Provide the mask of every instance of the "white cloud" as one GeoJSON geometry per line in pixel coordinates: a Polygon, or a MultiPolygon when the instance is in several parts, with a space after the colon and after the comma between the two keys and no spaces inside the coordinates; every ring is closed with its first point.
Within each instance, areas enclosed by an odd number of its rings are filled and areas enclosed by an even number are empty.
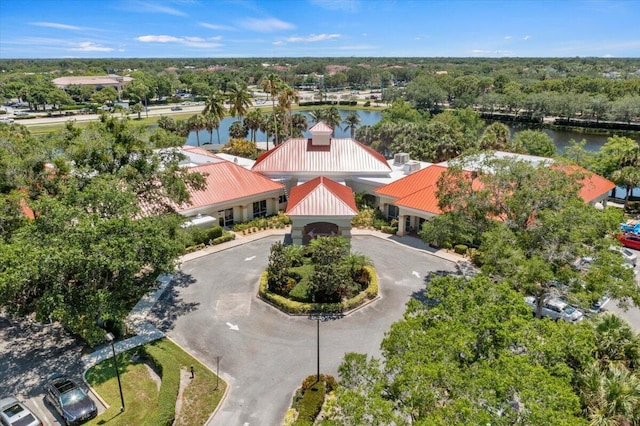
{"type": "Polygon", "coordinates": [[[340,38],[342,36],[339,34],[319,34],[317,35],[313,34],[306,37],[290,37],[285,40],[292,43],[303,42],[314,42],[323,41],[340,38]]]}
{"type": "Polygon", "coordinates": [[[220,37],[212,37],[208,39],[204,39],[200,37],[187,36],[183,37],[178,37],[166,35],[147,35],[136,37],[136,40],[145,43],[173,43],[196,48],[216,48],[222,45],[219,43],[214,42],[222,38],[220,37]]]}
{"type": "Polygon", "coordinates": [[[135,39],[141,42],[155,42],[160,43],[179,42],[181,39],[177,37],[165,35],[148,35],[144,36],[140,36],[135,39]]]}
{"type": "Polygon", "coordinates": [[[509,35],[504,37],[505,40],[509,40],[512,39],[512,36],[509,35]]]}
{"type": "Polygon", "coordinates": [[[355,0],[311,0],[311,4],[312,3],[318,6],[329,10],[349,12],[357,12],[359,8],[359,1],[355,0]]]}
{"type": "Polygon", "coordinates": [[[281,45],[284,43],[281,41],[276,41],[271,44],[278,46],[276,45],[281,45]]]}
{"type": "Polygon", "coordinates": [[[225,31],[233,31],[237,30],[234,27],[230,26],[223,25],[213,24],[202,22],[201,21],[198,25],[205,28],[214,30],[225,31]]]}
{"type": "Polygon", "coordinates": [[[155,2],[135,1],[128,1],[126,8],[137,12],[154,13],[158,13],[167,14],[175,16],[188,16],[186,13],[168,6],[164,6],[155,2]]]}
{"type": "Polygon", "coordinates": [[[606,54],[601,57],[605,58],[614,58],[615,56],[611,54],[606,54]]]}
{"type": "Polygon", "coordinates": [[[113,48],[101,46],[93,42],[80,42],[78,47],[70,48],[69,50],[73,51],[96,52],[109,52],[114,50],[113,48]]]}
{"type": "Polygon", "coordinates": [[[532,37],[528,35],[527,35],[523,37],[523,41],[524,39],[525,41],[530,39],[532,37]]]}
{"type": "Polygon", "coordinates": [[[269,32],[295,29],[295,25],[274,18],[262,19],[249,18],[241,22],[241,26],[249,30],[260,32],[269,32]]]}
{"type": "Polygon", "coordinates": [[[30,25],[44,27],[60,29],[67,30],[72,30],[76,31],[80,30],[84,30],[87,28],[70,25],[58,23],[50,22],[31,22],[30,25]]]}

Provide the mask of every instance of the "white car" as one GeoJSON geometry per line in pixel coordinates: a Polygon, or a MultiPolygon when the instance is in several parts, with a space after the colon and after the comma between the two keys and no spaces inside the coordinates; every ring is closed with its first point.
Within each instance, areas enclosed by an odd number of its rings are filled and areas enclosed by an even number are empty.
{"type": "Polygon", "coordinates": [[[14,119],[5,117],[1,117],[3,118],[0,118],[0,123],[3,123],[10,124],[14,122],[14,119]]]}
{"type": "Polygon", "coordinates": [[[43,424],[26,406],[13,397],[7,397],[0,400],[0,424],[3,426],[42,426],[43,424]]]}
{"type": "MultiPolygon", "coordinates": [[[[565,301],[559,298],[548,298],[543,305],[541,315],[543,317],[547,317],[554,320],[562,320],[569,323],[574,323],[582,320],[584,316],[578,309],[570,305],[565,301]]],[[[533,310],[534,315],[536,308],[535,297],[531,296],[526,296],[525,301],[533,310]]]]}
{"type": "Polygon", "coordinates": [[[620,253],[627,263],[635,267],[637,263],[637,255],[628,249],[624,247],[616,246],[610,246],[610,250],[620,253]]]}

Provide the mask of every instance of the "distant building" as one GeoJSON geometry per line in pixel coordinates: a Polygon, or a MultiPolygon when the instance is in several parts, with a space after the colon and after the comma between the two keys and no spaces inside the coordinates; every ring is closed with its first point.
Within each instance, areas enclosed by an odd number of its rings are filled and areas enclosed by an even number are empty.
{"type": "Polygon", "coordinates": [[[119,95],[127,83],[134,79],[131,77],[111,74],[104,76],[70,76],[60,77],[53,80],[53,83],[58,87],[65,90],[70,86],[94,86],[98,91],[106,87],[114,87],[117,91],[119,95]]]}

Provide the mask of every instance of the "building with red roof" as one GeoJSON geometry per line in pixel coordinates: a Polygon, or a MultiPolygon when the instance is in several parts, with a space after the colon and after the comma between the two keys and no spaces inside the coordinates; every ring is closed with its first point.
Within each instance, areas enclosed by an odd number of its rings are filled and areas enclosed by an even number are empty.
{"type": "Polygon", "coordinates": [[[317,236],[332,235],[340,235],[350,239],[351,233],[351,220],[358,212],[352,189],[345,185],[325,177],[320,176],[291,189],[286,213],[292,220],[292,240],[294,244],[305,244],[311,239],[317,236]]]}
{"type": "Polygon", "coordinates": [[[248,221],[256,217],[262,217],[276,213],[280,210],[284,210],[286,199],[283,185],[273,180],[251,171],[234,161],[230,161],[200,148],[184,146],[181,150],[186,158],[182,166],[189,167],[191,171],[202,173],[205,177],[206,185],[204,190],[195,190],[190,193],[190,202],[175,206],[177,212],[187,217],[200,219],[209,217],[215,219],[222,226],[229,226],[236,222],[248,221]]]}

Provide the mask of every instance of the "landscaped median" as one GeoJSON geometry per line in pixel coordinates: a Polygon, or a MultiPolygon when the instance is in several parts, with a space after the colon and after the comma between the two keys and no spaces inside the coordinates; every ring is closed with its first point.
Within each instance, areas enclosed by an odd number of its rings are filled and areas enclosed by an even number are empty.
{"type": "Polygon", "coordinates": [[[377,297],[378,293],[378,284],[377,275],[374,268],[370,266],[364,267],[368,272],[371,280],[367,288],[359,293],[354,297],[343,301],[339,303],[307,303],[294,301],[285,297],[268,290],[268,272],[266,271],[262,274],[259,287],[259,297],[285,312],[294,315],[299,315],[322,312],[346,312],[352,310],[377,297]]]}
{"type": "Polygon", "coordinates": [[[86,380],[95,391],[109,406],[108,410],[87,424],[169,426],[173,424],[180,425],[201,425],[205,423],[221,401],[226,389],[226,383],[219,378],[209,369],[168,339],[164,338],[118,355],[118,364],[125,404],[125,411],[120,413],[120,395],[112,357],[87,370],[86,380]],[[195,376],[191,378],[191,366],[195,376]]]}

